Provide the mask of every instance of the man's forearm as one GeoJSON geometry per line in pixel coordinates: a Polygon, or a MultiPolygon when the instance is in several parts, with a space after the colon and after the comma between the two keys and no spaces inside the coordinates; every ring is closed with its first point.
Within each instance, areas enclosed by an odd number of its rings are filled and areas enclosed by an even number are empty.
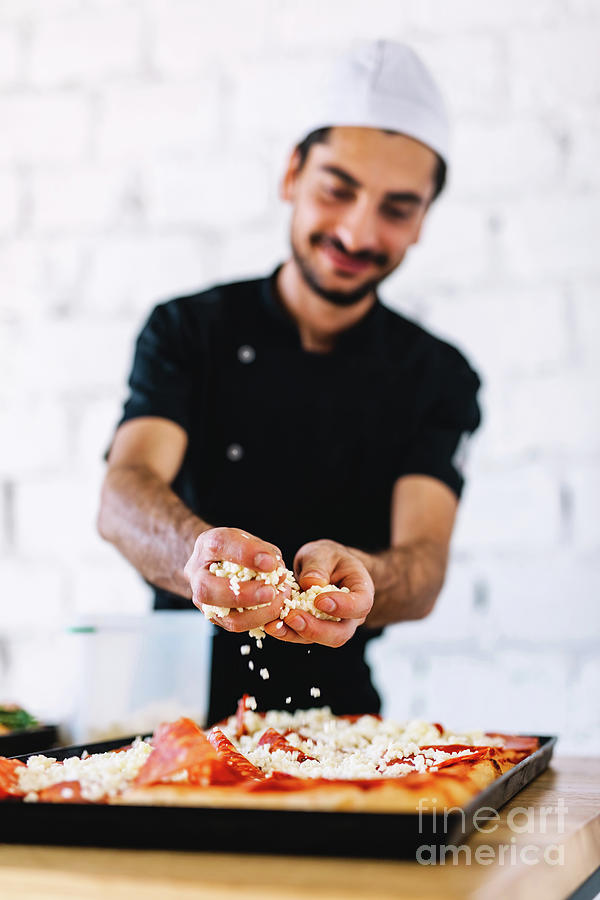
{"type": "Polygon", "coordinates": [[[423,618],[430,613],[443,584],[447,561],[447,551],[438,544],[423,540],[404,546],[393,547],[378,554],[371,554],[352,548],[352,552],[358,556],[369,571],[375,587],[375,597],[373,607],[365,622],[366,626],[374,628],[401,621],[423,618]]]}
{"type": "Polygon", "coordinates": [[[114,544],[120,551],[149,582],[179,595],[192,598],[191,588],[182,571],[193,550],[196,538],[211,526],[195,515],[152,470],[144,466],[116,466],[108,470],[103,487],[97,527],[102,537],[114,544]]]}

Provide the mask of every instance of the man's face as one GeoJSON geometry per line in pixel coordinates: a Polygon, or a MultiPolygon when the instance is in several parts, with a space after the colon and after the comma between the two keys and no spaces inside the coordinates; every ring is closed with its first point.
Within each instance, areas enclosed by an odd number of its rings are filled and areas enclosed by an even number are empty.
{"type": "Polygon", "coordinates": [[[348,306],[364,298],[401,263],[409,247],[417,242],[425,214],[434,193],[434,177],[437,160],[433,151],[411,138],[370,128],[338,127],[330,130],[326,143],[313,144],[301,170],[297,153],[292,156],[282,184],[282,196],[292,204],[291,241],[293,256],[305,282],[322,298],[338,305],[348,306]]]}

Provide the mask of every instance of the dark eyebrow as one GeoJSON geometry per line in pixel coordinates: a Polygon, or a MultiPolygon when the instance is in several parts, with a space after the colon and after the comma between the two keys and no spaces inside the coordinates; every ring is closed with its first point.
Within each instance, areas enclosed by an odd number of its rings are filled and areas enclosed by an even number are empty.
{"type": "Polygon", "coordinates": [[[323,165],[321,169],[337,177],[350,186],[356,188],[360,188],[361,184],[354,177],[344,170],[334,165],[323,165]]]}
{"type": "MultiPolygon", "coordinates": [[[[425,199],[413,191],[406,191],[404,192],[388,192],[385,196],[387,201],[394,203],[410,203],[416,205],[422,205],[425,199]]],[[[349,173],[335,165],[322,165],[321,170],[333,175],[341,180],[349,186],[355,188],[359,188],[363,185],[349,173]]]]}
{"type": "Polygon", "coordinates": [[[392,192],[386,194],[386,200],[398,203],[411,203],[416,205],[420,205],[424,203],[424,199],[418,194],[413,192],[408,191],[406,192],[392,192]]]}

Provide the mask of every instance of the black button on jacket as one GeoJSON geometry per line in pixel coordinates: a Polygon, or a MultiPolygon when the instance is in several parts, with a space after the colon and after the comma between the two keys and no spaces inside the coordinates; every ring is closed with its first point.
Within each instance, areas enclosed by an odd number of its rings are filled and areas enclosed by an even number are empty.
{"type": "MultiPolygon", "coordinates": [[[[277,301],[273,277],[225,285],[156,306],[139,336],[122,422],[141,416],[161,416],[180,424],[189,435],[188,449],[173,488],[193,512],[211,524],[239,527],[279,546],[290,569],[297,550],[308,541],[326,537],[371,552],[389,547],[391,494],[395,480],[405,474],[425,474],[441,480],[460,497],[463,481],[458,462],[464,439],[479,426],[478,377],[456,349],[377,301],[360,323],[341,334],[332,353],[320,354],[303,351],[295,325],[277,301]]],[[[364,660],[365,641],[381,632],[363,628],[342,648],[295,645],[267,637],[258,651],[247,635],[235,635],[215,627],[209,722],[230,714],[242,692],[255,694],[260,708],[286,708],[285,699],[291,695],[290,709],[325,704],[338,713],[379,711],[379,701],[364,660]],[[240,655],[239,648],[244,642],[253,645],[251,657],[240,655]],[[321,690],[319,701],[309,695],[313,685],[321,690]],[[269,668],[270,680],[262,681],[259,669],[269,668]],[[250,657],[256,664],[253,673],[247,668],[250,657]]],[[[155,608],[190,608],[190,601],[156,589],[155,608]]]]}

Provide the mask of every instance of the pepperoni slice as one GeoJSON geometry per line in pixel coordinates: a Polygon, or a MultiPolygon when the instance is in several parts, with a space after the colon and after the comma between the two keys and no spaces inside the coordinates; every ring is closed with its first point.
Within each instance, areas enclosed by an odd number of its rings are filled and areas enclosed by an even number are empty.
{"type": "Polygon", "coordinates": [[[351,723],[355,723],[356,722],[365,716],[371,716],[379,721],[383,721],[383,717],[379,714],[373,713],[361,713],[359,714],[343,714],[338,716],[339,719],[345,720],[351,723]]]}
{"type": "Polygon", "coordinates": [[[173,723],[162,723],[156,730],[152,739],[153,749],[133,782],[134,785],[145,785],[159,782],[166,777],[186,769],[193,772],[196,783],[209,783],[213,768],[218,760],[217,752],[199,727],[190,718],[182,718],[173,723]]]}
{"type": "Polygon", "coordinates": [[[43,802],[58,803],[85,803],[92,802],[85,799],[82,794],[81,785],[79,781],[64,781],[41,790],[38,794],[38,799],[43,802]]]}
{"type": "Polygon", "coordinates": [[[248,791],[251,793],[274,792],[290,792],[299,791],[325,782],[321,779],[316,779],[302,778],[275,771],[269,778],[265,778],[262,782],[254,782],[248,785],[248,791]]]}
{"type": "Polygon", "coordinates": [[[446,768],[459,763],[471,762],[485,758],[490,755],[489,748],[482,748],[461,756],[448,759],[434,764],[436,769],[446,768]]]}
{"type": "Polygon", "coordinates": [[[304,753],[287,741],[283,735],[273,728],[268,728],[264,733],[258,742],[258,746],[268,746],[270,751],[281,750],[288,752],[297,754],[296,762],[301,763],[307,760],[315,760],[317,759],[304,753]]]}
{"type": "Polygon", "coordinates": [[[468,751],[476,752],[477,751],[490,749],[487,745],[452,744],[443,744],[437,745],[434,744],[430,745],[423,745],[418,752],[425,750],[437,750],[449,753],[468,751]]]}
{"type": "Polygon", "coordinates": [[[9,797],[20,797],[24,796],[24,792],[18,787],[18,777],[17,770],[25,765],[22,761],[0,757],[0,800],[9,797]]]}
{"type": "Polygon", "coordinates": [[[446,767],[455,763],[475,760],[487,755],[490,748],[486,747],[477,747],[469,745],[451,744],[445,745],[427,745],[419,748],[419,751],[402,757],[395,758],[387,762],[387,767],[397,763],[412,763],[416,755],[422,755],[423,751],[432,750],[438,750],[447,753],[453,753],[460,752],[465,755],[436,763],[428,761],[427,765],[437,768],[446,767]]]}
{"type": "Polygon", "coordinates": [[[507,749],[525,751],[529,754],[533,752],[539,748],[539,739],[535,737],[516,735],[509,735],[501,733],[491,733],[487,732],[485,736],[496,738],[500,737],[503,741],[503,749],[507,749]]]}
{"type": "Polygon", "coordinates": [[[215,727],[208,734],[208,739],[219,755],[221,767],[214,766],[211,780],[211,784],[220,784],[251,780],[256,781],[265,779],[261,770],[256,767],[242,754],[237,750],[233,744],[221,730],[215,727]]]}
{"type": "Polygon", "coordinates": [[[250,694],[244,694],[238,701],[236,712],[236,729],[235,736],[239,739],[240,737],[249,733],[244,720],[244,713],[249,710],[248,701],[250,698],[250,694]]]}
{"type": "Polygon", "coordinates": [[[388,767],[397,764],[403,764],[412,763],[414,760],[415,754],[409,754],[402,757],[396,757],[386,762],[386,767],[388,767]]]}

